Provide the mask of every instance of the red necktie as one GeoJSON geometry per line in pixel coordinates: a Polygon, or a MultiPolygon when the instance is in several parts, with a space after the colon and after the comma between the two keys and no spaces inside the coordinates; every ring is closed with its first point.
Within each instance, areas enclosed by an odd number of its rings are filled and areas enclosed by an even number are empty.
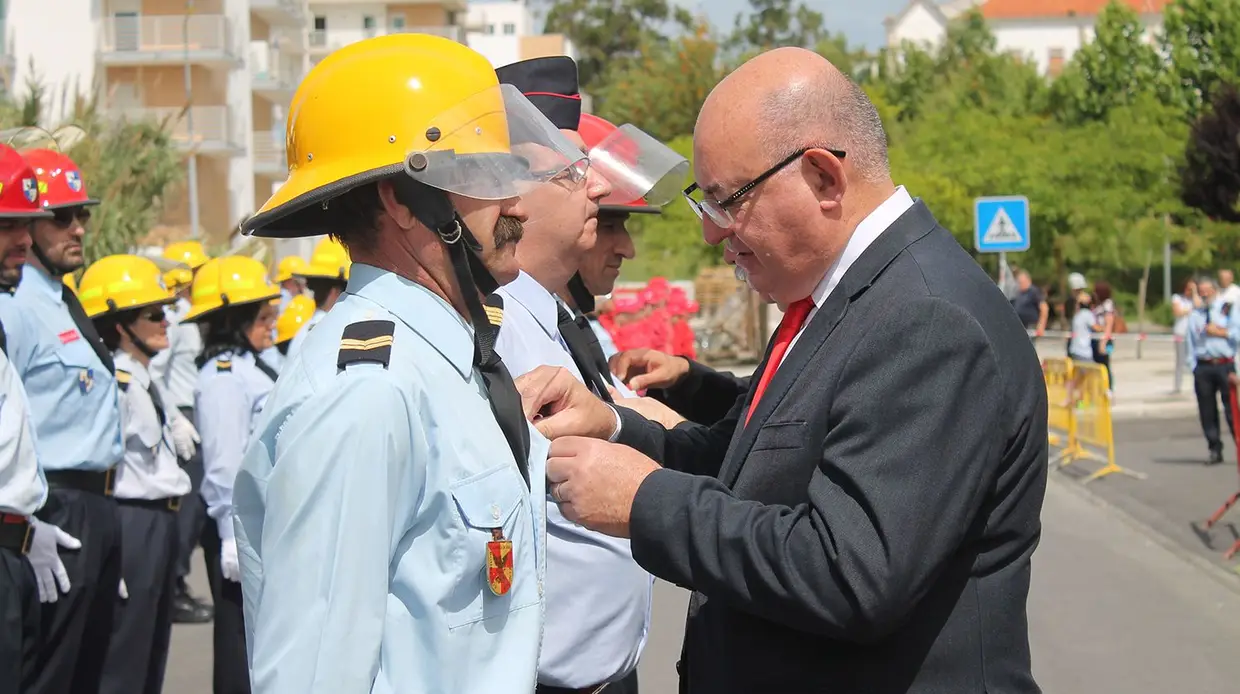
{"type": "Polygon", "coordinates": [[[747,424],[761,397],[782,361],[785,354],[794,338],[800,330],[814,305],[812,299],[806,298],[790,304],[779,325],[774,338],[774,345],[772,351],[756,387],[745,422],[747,424]]]}

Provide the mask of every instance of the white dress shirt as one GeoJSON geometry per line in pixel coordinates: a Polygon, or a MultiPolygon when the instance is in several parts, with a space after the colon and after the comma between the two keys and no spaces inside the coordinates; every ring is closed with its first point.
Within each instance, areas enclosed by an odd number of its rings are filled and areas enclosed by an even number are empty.
{"type": "Polygon", "coordinates": [[[31,423],[25,391],[17,371],[5,355],[0,352],[0,512],[29,516],[43,506],[47,496],[47,484],[36,455],[34,430],[31,423]]]}
{"type": "Polygon", "coordinates": [[[198,378],[198,368],[195,362],[203,348],[200,328],[197,323],[183,323],[182,319],[190,310],[190,301],[180,297],[167,311],[169,348],[161,351],[152,358],[149,370],[169,408],[194,407],[194,392],[198,378]]]}
{"type": "Polygon", "coordinates": [[[843,251],[830,267],[811,295],[814,305],[801,327],[784,354],[785,359],[820,308],[850,268],[865,250],[888,228],[913,205],[914,201],[903,186],[899,186],[893,194],[858,224],[843,251]]]}
{"type": "MultiPolygon", "coordinates": [[[[646,640],[649,623],[653,578],[633,560],[628,540],[604,536],[564,519],[555,503],[547,503],[548,559],[545,626],[539,665],[539,683],[560,687],[581,688],[623,677],[635,668],[646,640]]],[[[517,279],[497,291],[504,300],[504,315],[495,348],[515,379],[541,365],[562,366],[584,382],[559,332],[557,313],[558,299],[523,271],[517,279]]]]}
{"type": "Polygon", "coordinates": [[[120,391],[120,405],[124,444],[124,454],[115,480],[115,496],[124,499],[156,500],[185,495],[191,490],[190,476],[178,465],[171,429],[174,413],[165,411],[165,422],[161,425],[157,411],[149,390],[152,384],[151,375],[146,367],[125,351],[116,351],[113,356],[118,372],[129,374],[129,384],[120,391]]]}

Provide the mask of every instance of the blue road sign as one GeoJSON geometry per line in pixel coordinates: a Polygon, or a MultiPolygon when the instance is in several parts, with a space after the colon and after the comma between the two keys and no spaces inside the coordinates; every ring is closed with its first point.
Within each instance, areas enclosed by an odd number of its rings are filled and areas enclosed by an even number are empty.
{"type": "Polygon", "coordinates": [[[978,197],[975,201],[975,247],[980,252],[1016,252],[1027,251],[1030,247],[1029,201],[1023,196],[978,197]]]}

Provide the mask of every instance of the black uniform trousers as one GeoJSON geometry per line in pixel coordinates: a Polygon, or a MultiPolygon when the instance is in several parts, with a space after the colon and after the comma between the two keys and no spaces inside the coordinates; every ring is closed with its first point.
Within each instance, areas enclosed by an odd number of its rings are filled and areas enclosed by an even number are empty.
{"type": "Polygon", "coordinates": [[[25,694],[33,681],[35,672],[33,668],[39,643],[40,619],[40,604],[33,569],[25,558],[12,549],[0,548],[0,694],[25,694]]]}
{"type": "MultiPolygon", "coordinates": [[[[181,460],[183,467],[191,481],[191,490],[183,499],[178,515],[178,528],[179,542],[176,563],[176,578],[182,582],[190,573],[192,556],[196,548],[204,543],[207,520],[206,505],[199,492],[204,475],[204,467],[200,445],[189,460],[181,460]]],[[[193,408],[181,407],[180,411],[191,422],[195,422],[193,408]]]]}
{"type": "MultiPolygon", "coordinates": [[[[635,669],[623,678],[607,685],[600,694],[638,694],[638,673],[635,669]]],[[[540,684],[536,686],[535,694],[580,694],[583,690],[564,688],[540,684]]],[[[583,691],[592,691],[591,687],[583,691]]]]}
{"type": "Polygon", "coordinates": [[[59,550],[72,590],[59,596],[57,602],[41,604],[40,645],[34,661],[35,683],[27,690],[32,694],[97,694],[111,638],[115,605],[121,576],[121,540],[115,499],[90,492],[53,487],[44,506],[35,516],[58,527],[81,542],[80,550],[59,550]]]}
{"type": "Polygon", "coordinates": [[[250,689],[243,614],[243,600],[241,584],[224,578],[220,569],[221,541],[215,521],[210,521],[205,524],[203,548],[215,611],[213,641],[214,649],[213,694],[250,694],[250,689]]]}
{"type": "Polygon", "coordinates": [[[117,499],[122,539],[122,571],[129,599],[116,598],[112,638],[100,688],[100,694],[159,694],[162,688],[170,644],[172,621],[172,599],[175,587],[178,540],[177,513],[165,507],[155,507],[149,502],[140,505],[117,499]]]}
{"type": "Polygon", "coordinates": [[[1223,405],[1223,411],[1234,441],[1235,437],[1234,422],[1229,389],[1229,374],[1236,372],[1233,363],[1229,360],[1221,363],[1213,363],[1199,362],[1194,370],[1194,386],[1202,430],[1211,452],[1221,452],[1223,448],[1219,418],[1218,401],[1221,395],[1223,405]]]}

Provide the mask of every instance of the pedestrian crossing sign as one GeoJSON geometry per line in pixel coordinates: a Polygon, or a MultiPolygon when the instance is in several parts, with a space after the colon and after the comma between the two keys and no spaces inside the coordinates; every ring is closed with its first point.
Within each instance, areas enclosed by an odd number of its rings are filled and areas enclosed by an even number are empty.
{"type": "Polygon", "coordinates": [[[980,252],[1016,252],[1027,251],[1030,247],[1029,203],[1026,197],[1022,196],[979,197],[975,201],[975,247],[980,252]]]}

